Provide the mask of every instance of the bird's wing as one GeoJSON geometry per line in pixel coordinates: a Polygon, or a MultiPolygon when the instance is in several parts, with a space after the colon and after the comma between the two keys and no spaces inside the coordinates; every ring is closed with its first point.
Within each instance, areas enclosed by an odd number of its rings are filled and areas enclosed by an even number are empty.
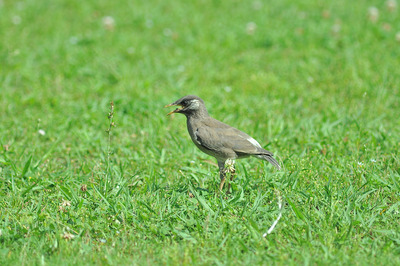
{"type": "Polygon", "coordinates": [[[196,141],[198,141],[200,145],[210,150],[217,151],[224,150],[222,149],[232,150],[239,156],[251,155],[264,154],[273,156],[273,154],[266,150],[262,148],[260,144],[254,139],[245,133],[237,129],[223,123],[217,120],[211,118],[203,121],[196,130],[195,133],[196,141]]]}

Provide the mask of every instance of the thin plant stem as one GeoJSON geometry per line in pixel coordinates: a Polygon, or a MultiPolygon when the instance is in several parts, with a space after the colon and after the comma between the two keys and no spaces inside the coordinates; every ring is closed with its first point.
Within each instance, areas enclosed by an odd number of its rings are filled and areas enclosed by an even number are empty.
{"type": "Polygon", "coordinates": [[[111,166],[110,159],[112,151],[111,152],[112,136],[112,128],[115,127],[115,123],[113,119],[114,111],[114,104],[112,100],[110,103],[110,111],[108,115],[109,125],[109,126],[106,131],[106,132],[108,135],[107,155],[107,159],[106,176],[106,180],[104,186],[104,194],[107,190],[107,185],[109,181],[112,177],[111,176],[111,166]]]}

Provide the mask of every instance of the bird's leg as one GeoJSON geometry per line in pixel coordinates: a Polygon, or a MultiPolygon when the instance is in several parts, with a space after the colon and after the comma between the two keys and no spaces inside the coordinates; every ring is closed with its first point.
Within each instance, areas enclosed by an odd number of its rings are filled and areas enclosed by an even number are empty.
{"type": "Polygon", "coordinates": [[[232,168],[230,170],[230,183],[229,181],[228,186],[227,193],[232,193],[230,192],[231,186],[231,182],[232,182],[236,171],[234,166],[232,166],[232,168]]]}
{"type": "Polygon", "coordinates": [[[221,182],[220,183],[219,189],[222,190],[226,179],[226,172],[225,165],[225,161],[218,161],[218,165],[219,169],[221,182]]]}
{"type": "Polygon", "coordinates": [[[227,159],[226,166],[226,171],[230,172],[230,183],[229,181],[228,186],[227,193],[230,193],[231,183],[233,180],[236,170],[235,169],[235,165],[234,167],[235,161],[230,159],[228,161],[227,159]]]}

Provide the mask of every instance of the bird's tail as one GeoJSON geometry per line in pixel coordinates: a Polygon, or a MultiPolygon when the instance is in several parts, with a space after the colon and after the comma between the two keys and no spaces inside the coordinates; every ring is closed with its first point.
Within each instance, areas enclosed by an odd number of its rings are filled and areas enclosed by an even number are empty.
{"type": "Polygon", "coordinates": [[[256,155],[257,158],[265,160],[269,162],[273,165],[279,170],[281,170],[281,168],[278,162],[272,155],[268,154],[259,154],[261,155],[256,155]]]}

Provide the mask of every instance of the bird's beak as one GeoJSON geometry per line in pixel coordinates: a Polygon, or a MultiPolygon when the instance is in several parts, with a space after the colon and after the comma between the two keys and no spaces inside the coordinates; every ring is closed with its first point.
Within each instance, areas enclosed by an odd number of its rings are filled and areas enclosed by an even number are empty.
{"type": "Polygon", "coordinates": [[[164,108],[174,106],[179,106],[182,108],[177,108],[174,110],[168,113],[167,116],[172,114],[175,113],[179,112],[181,110],[185,108],[181,106],[181,105],[173,103],[172,103],[170,104],[169,104],[165,106],[164,107],[164,108]]]}

